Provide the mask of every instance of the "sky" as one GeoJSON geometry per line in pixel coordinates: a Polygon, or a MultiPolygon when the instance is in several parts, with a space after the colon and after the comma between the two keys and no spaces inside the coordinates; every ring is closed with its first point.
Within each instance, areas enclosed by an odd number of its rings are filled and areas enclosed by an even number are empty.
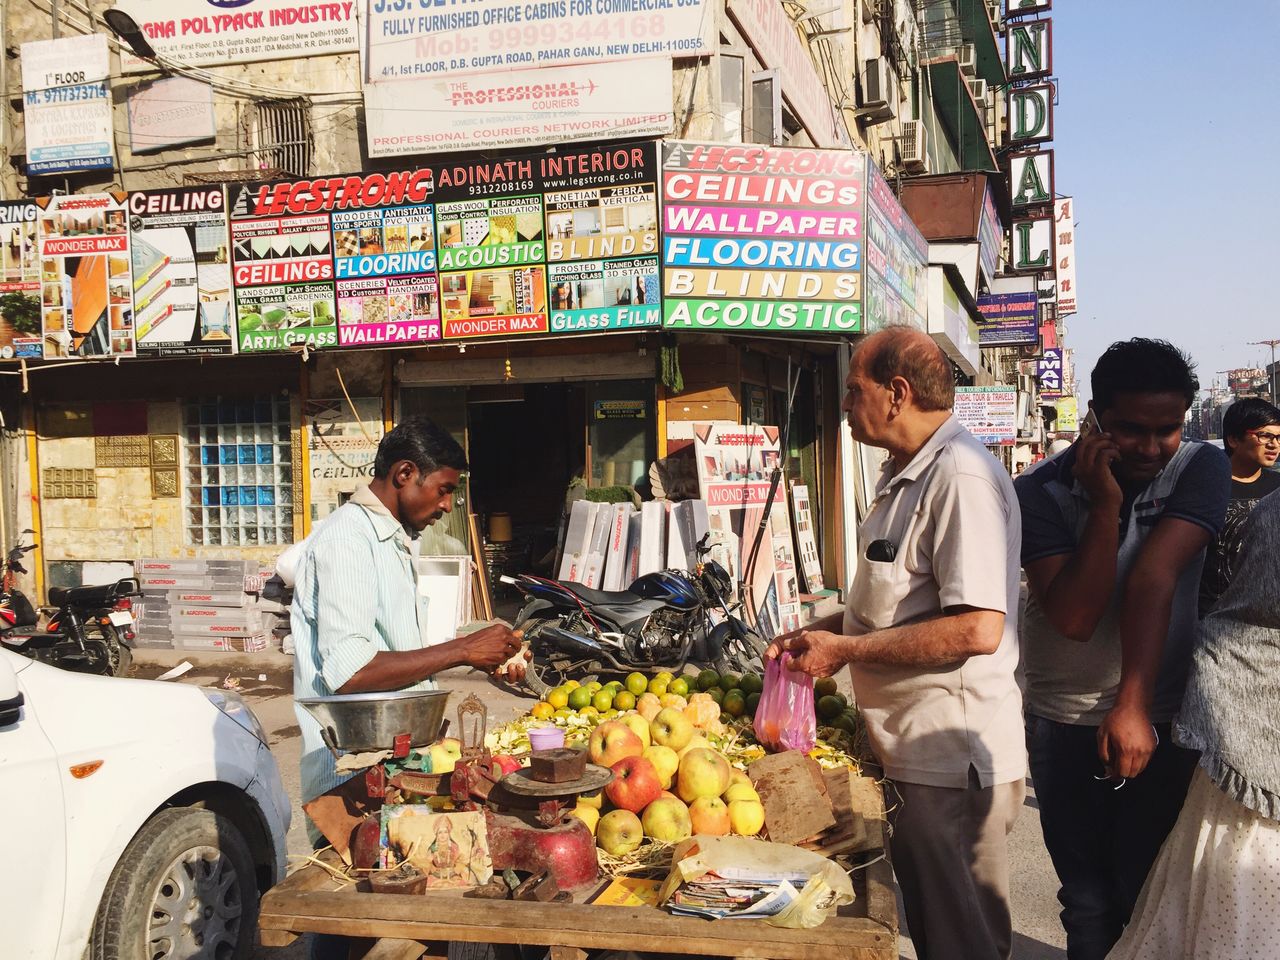
{"type": "Polygon", "coordinates": [[[1053,144],[1057,193],[1075,197],[1077,272],[1080,312],[1067,320],[1066,347],[1073,348],[1081,398],[1089,397],[1088,372],[1109,342],[1133,336],[1163,337],[1186,349],[1196,362],[1202,386],[1209,387],[1224,369],[1269,363],[1270,350],[1247,342],[1280,337],[1280,185],[1274,169],[1280,158],[1280,63],[1274,44],[1280,32],[1280,2],[1251,0],[1226,5],[1196,0],[1057,0],[1052,6],[1054,71],[1060,85],[1053,144]]]}

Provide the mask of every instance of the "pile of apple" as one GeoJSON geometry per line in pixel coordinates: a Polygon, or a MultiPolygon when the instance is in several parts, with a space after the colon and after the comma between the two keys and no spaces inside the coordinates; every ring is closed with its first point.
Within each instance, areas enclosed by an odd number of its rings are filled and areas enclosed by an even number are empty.
{"type": "Polygon", "coordinates": [[[637,849],[645,838],[676,843],[694,834],[754,836],[764,827],[764,809],[746,774],[730,765],[698,729],[711,730],[709,723],[695,724],[698,719],[719,721],[719,707],[708,697],[701,717],[687,715],[688,709],[697,713],[704,702],[695,695],[685,709],[665,707],[648,717],[638,710],[599,724],[591,734],[587,748],[592,763],[610,768],[615,776],[600,794],[580,798],[573,814],[584,822],[596,838],[598,847],[615,856],[623,856],[637,849]]]}

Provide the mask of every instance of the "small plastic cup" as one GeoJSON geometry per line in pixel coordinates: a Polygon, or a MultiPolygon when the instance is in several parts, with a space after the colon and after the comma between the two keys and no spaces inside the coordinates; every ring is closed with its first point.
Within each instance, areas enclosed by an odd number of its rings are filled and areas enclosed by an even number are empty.
{"type": "Polygon", "coordinates": [[[539,751],[563,748],[565,743],[565,730],[554,725],[529,729],[528,735],[532,750],[539,751]]]}

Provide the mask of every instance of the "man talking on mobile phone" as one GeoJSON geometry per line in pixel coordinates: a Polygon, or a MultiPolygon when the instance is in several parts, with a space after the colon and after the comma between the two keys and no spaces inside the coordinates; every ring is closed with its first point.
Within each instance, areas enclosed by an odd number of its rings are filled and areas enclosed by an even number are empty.
{"type": "Polygon", "coordinates": [[[851,359],[843,407],[854,440],[888,451],[869,513],[859,528],[860,557],[845,612],[774,639],[766,656],[792,654],[794,667],[821,678],[848,665],[856,701],[877,757],[890,781],[892,834],[889,853],[902,893],[910,936],[921,960],[1010,957],[1012,939],[1006,838],[1023,803],[1026,767],[1021,697],[1016,683],[1020,526],[1011,478],[998,461],[953,417],[954,379],[950,363],[928,334],[892,326],[861,341],[851,359]]]}
{"type": "Polygon", "coordinates": [[[1223,525],[1230,489],[1229,461],[1214,446],[1182,440],[1184,417],[1200,386],[1187,357],[1168,342],[1137,338],[1112,344],[1092,370],[1089,427],[1069,449],[1031,468],[1014,482],[1022,513],[1022,560],[1030,590],[1022,628],[1028,752],[1045,841],[1061,884],[1059,895],[1070,960],[1102,960],[1129,919],[1147,873],[1182,806],[1197,756],[1172,744],[1169,725],[1180,707],[1196,631],[1198,588],[1205,551],[1223,525]]]}

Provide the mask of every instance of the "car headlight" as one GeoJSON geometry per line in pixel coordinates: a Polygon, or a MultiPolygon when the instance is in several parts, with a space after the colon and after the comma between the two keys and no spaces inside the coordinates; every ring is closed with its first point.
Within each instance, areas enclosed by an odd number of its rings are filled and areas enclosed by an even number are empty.
{"type": "Polygon", "coordinates": [[[268,743],[266,731],[252,710],[239,694],[232,691],[213,688],[201,687],[202,691],[208,700],[225,715],[265,745],[268,743]]]}

